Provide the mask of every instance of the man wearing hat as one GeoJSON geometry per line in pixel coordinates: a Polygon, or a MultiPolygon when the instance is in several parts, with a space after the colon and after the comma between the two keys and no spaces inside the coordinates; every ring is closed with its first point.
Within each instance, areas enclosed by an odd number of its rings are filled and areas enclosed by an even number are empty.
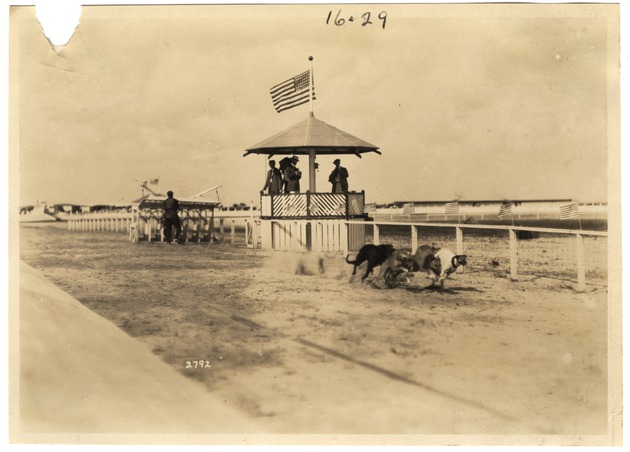
{"type": "Polygon", "coordinates": [[[265,184],[261,192],[262,194],[267,188],[269,194],[276,194],[280,193],[283,183],[282,177],[282,173],[279,169],[275,167],[275,160],[269,160],[269,169],[266,180],[265,184]]]}
{"type": "Polygon", "coordinates": [[[299,181],[301,177],[301,172],[296,166],[297,162],[299,162],[299,158],[296,156],[291,156],[289,165],[284,169],[284,176],[286,183],[286,192],[289,193],[293,192],[298,194],[300,191],[300,186],[299,181]]]}
{"type": "Polygon", "coordinates": [[[163,223],[166,242],[171,245],[172,239],[172,226],[175,226],[176,231],[175,236],[175,241],[180,243],[181,225],[180,219],[178,215],[179,205],[178,200],[173,197],[173,191],[167,191],[167,198],[164,202],[164,216],[163,223]]]}
{"type": "Polygon", "coordinates": [[[334,160],[335,169],[331,173],[328,180],[332,185],[332,193],[340,193],[348,191],[348,182],[347,180],[349,176],[347,169],[343,167],[341,167],[339,158],[334,160]]]}

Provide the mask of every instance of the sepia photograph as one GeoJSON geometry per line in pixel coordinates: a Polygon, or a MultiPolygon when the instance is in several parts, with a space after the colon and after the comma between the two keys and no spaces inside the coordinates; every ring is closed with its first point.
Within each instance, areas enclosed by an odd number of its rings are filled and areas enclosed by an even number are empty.
{"type": "Polygon", "coordinates": [[[612,3],[370,3],[256,4],[154,4],[84,5],[74,10],[77,22],[61,42],[49,35],[39,6],[9,6],[9,99],[8,349],[9,441],[14,444],[223,445],[396,445],[621,446],[622,440],[620,5],[612,3]]]}

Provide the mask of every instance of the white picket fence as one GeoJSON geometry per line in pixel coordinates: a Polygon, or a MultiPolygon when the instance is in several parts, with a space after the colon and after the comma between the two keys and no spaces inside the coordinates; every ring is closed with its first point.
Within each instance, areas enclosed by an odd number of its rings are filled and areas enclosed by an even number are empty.
{"type": "MultiPolygon", "coordinates": [[[[331,252],[345,255],[358,250],[366,243],[392,243],[397,248],[415,250],[421,244],[435,244],[440,247],[448,247],[458,254],[470,255],[469,266],[479,270],[502,271],[513,280],[518,280],[520,275],[540,275],[575,281],[577,290],[584,291],[587,283],[607,285],[608,232],[498,225],[392,222],[378,222],[334,219],[302,220],[262,220],[251,215],[238,218],[216,216],[215,230],[224,241],[235,245],[244,244],[249,247],[273,250],[331,252]]],[[[132,213],[94,213],[68,216],[68,229],[74,231],[105,231],[130,233],[132,213]]]]}
{"type": "Polygon", "coordinates": [[[347,253],[358,250],[364,243],[392,243],[397,248],[415,251],[420,244],[436,244],[440,247],[451,247],[456,254],[469,254],[474,267],[483,270],[492,270],[495,266],[506,272],[512,280],[518,280],[520,275],[529,274],[575,280],[579,291],[585,290],[588,272],[590,279],[605,285],[607,272],[607,232],[512,226],[432,223],[372,222],[337,220],[333,222],[322,220],[262,220],[260,224],[254,221],[254,236],[258,236],[255,228],[260,227],[262,249],[301,251],[305,250],[347,253]]]}

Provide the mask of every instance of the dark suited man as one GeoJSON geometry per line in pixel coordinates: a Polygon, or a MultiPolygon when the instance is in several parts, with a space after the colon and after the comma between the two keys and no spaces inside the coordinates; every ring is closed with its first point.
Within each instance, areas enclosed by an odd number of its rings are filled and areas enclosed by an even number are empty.
{"type": "Polygon", "coordinates": [[[166,242],[171,244],[172,240],[172,226],[175,226],[176,230],[175,240],[180,244],[181,224],[178,214],[179,204],[178,200],[173,197],[173,191],[167,191],[167,198],[164,202],[164,224],[163,222],[166,242]]]}
{"type": "Polygon", "coordinates": [[[331,173],[329,177],[329,181],[332,185],[332,193],[340,193],[348,191],[348,180],[349,175],[347,169],[343,167],[341,167],[339,158],[333,161],[335,165],[335,169],[331,173]]]}

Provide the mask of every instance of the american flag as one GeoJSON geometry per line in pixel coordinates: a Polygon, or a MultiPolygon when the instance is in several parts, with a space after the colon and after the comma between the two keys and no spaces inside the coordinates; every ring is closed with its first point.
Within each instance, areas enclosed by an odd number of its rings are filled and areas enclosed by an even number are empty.
{"type": "Polygon", "coordinates": [[[154,185],[158,185],[159,183],[159,178],[155,178],[157,179],[152,179],[148,181],[149,184],[154,185]]]}
{"type": "Polygon", "coordinates": [[[563,206],[560,207],[560,219],[579,218],[578,204],[579,203],[576,202],[563,206]]]}
{"type": "Polygon", "coordinates": [[[450,202],[445,204],[445,213],[448,214],[459,214],[458,202],[450,202]]]}
{"type": "Polygon", "coordinates": [[[414,203],[407,203],[403,205],[403,214],[407,215],[411,215],[415,213],[415,207],[414,203]]]}
{"type": "Polygon", "coordinates": [[[505,216],[513,215],[511,203],[503,203],[500,207],[498,217],[501,218],[505,216]]]}
{"type": "MultiPolygon", "coordinates": [[[[310,69],[300,74],[274,86],[270,90],[272,101],[277,112],[280,112],[303,104],[309,102],[310,69]]],[[[313,99],[315,99],[314,85],[312,88],[313,99]]]]}

